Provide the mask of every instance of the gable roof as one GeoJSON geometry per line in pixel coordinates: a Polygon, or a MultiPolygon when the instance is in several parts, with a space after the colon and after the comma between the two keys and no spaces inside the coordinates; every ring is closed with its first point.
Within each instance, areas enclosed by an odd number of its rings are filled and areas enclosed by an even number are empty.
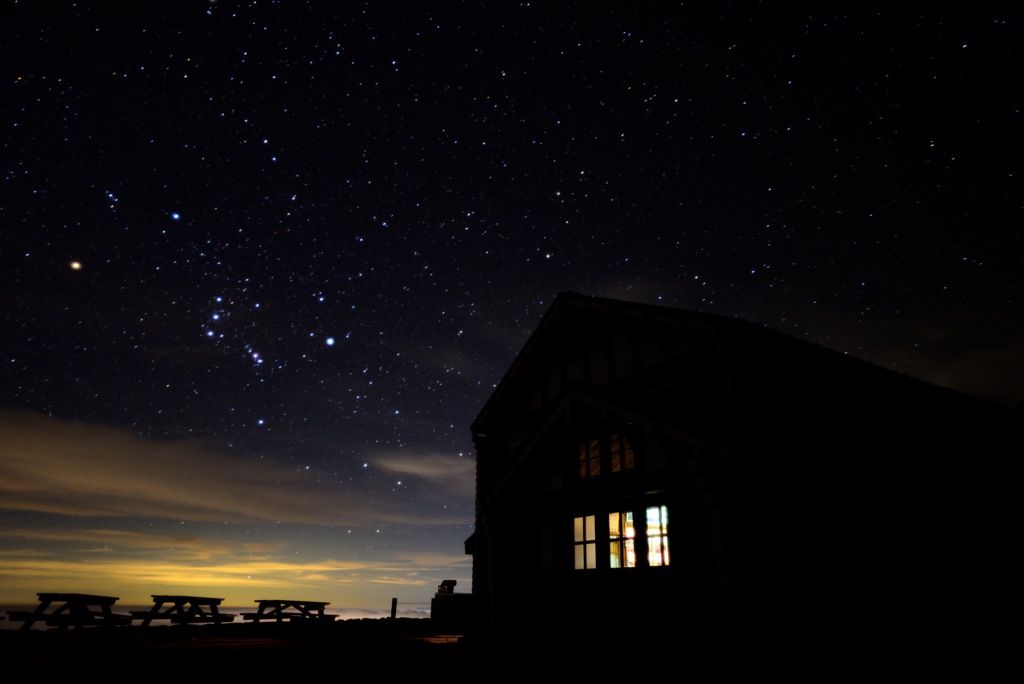
{"type": "Polygon", "coordinates": [[[740,318],[637,302],[604,298],[568,291],[559,293],[521,349],[472,424],[474,435],[491,413],[513,399],[518,387],[531,381],[531,368],[544,365],[540,361],[580,343],[584,332],[623,321],[650,322],[666,329],[691,332],[723,346],[755,348],[807,369],[824,369],[847,378],[857,378],[862,387],[868,384],[895,386],[929,397],[968,404],[975,410],[1001,412],[1009,410],[961,392],[933,384],[740,318]]]}

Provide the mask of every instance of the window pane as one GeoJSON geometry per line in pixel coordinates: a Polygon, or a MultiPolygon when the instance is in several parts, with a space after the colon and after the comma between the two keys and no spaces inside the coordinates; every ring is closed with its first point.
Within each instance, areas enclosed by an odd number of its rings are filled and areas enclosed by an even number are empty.
{"type": "Polygon", "coordinates": [[[591,569],[596,568],[597,564],[596,557],[597,554],[596,543],[589,543],[585,545],[586,551],[586,568],[591,569]]]}
{"type": "Polygon", "coordinates": [[[662,558],[661,537],[653,536],[648,539],[649,556],[648,559],[650,566],[658,566],[662,565],[662,558]]]}
{"type": "Polygon", "coordinates": [[[597,439],[593,439],[578,443],[577,448],[577,462],[579,479],[587,479],[601,475],[601,442],[597,439]]]}
{"type": "Polygon", "coordinates": [[[649,507],[646,512],[648,535],[659,535],[667,532],[667,509],[664,505],[659,507],[649,507]]]}
{"type": "Polygon", "coordinates": [[[611,568],[636,567],[635,538],[635,528],[632,512],[617,512],[609,514],[609,562],[611,568]]]}
{"type": "Polygon", "coordinates": [[[619,568],[623,567],[623,560],[624,552],[622,544],[623,524],[624,513],[615,512],[608,515],[609,527],[609,564],[611,568],[619,568]]]}
{"type": "Polygon", "coordinates": [[[574,542],[595,541],[595,515],[574,518],[574,542]]]}
{"type": "Polygon", "coordinates": [[[669,564],[668,547],[668,533],[667,528],[668,522],[667,506],[651,507],[646,510],[648,550],[648,562],[650,566],[661,566],[669,564]]]}
{"type": "Polygon", "coordinates": [[[613,472],[617,472],[634,468],[634,452],[628,439],[622,435],[611,435],[609,439],[609,451],[611,468],[613,472]]]}
{"type": "Polygon", "coordinates": [[[589,457],[588,462],[589,476],[593,477],[600,475],[601,471],[600,454],[600,441],[596,439],[589,441],[589,457]]]}
{"type": "Polygon", "coordinates": [[[596,557],[597,553],[596,546],[595,516],[573,517],[573,530],[575,546],[574,551],[574,569],[591,569],[596,567],[596,557]]]}

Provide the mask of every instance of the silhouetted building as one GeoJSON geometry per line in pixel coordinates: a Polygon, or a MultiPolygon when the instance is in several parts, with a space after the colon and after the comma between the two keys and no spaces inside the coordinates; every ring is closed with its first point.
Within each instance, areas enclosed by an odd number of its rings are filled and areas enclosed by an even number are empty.
{"type": "Polygon", "coordinates": [[[1014,411],[905,376],[739,319],[563,292],[558,296],[472,425],[477,454],[476,530],[465,546],[472,555],[475,627],[482,638],[533,637],[574,649],[574,658],[634,658],[640,645],[646,658],[719,653],[731,649],[856,652],[871,657],[925,642],[930,649],[994,636],[992,617],[1005,611],[1005,584],[1013,547],[1009,468],[1023,453],[1014,411]]]}

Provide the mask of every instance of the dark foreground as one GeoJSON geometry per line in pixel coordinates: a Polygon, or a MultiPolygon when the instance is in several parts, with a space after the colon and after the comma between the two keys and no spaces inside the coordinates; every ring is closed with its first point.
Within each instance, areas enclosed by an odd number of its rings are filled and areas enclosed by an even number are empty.
{"type": "Polygon", "coordinates": [[[216,676],[257,677],[259,682],[278,678],[289,684],[310,677],[365,681],[366,676],[383,683],[441,678],[446,684],[560,678],[607,681],[641,673],[672,659],[689,674],[712,675],[716,679],[743,671],[765,672],[762,659],[705,659],[703,667],[696,668],[695,654],[682,643],[669,651],[662,648],[649,653],[644,649],[596,648],[591,639],[570,640],[567,635],[543,638],[529,632],[494,643],[436,628],[430,619],[401,618],[348,620],[317,624],[286,623],[171,626],[92,627],[64,632],[0,630],[0,659],[6,672],[44,677],[46,681],[91,681],[97,677],[167,681],[178,677],[200,680],[216,676]]]}
{"type": "Polygon", "coordinates": [[[448,684],[558,677],[611,681],[670,665],[674,672],[696,677],[698,681],[741,681],[780,675],[791,681],[810,681],[885,671],[898,674],[933,672],[977,674],[993,670],[1000,649],[986,649],[987,655],[920,644],[912,647],[913,634],[903,646],[880,651],[866,643],[828,652],[798,644],[782,651],[748,650],[741,652],[710,651],[685,640],[672,641],[670,629],[658,648],[596,648],[590,637],[579,640],[550,636],[542,640],[528,633],[500,642],[487,642],[435,628],[430,619],[353,619],[320,624],[236,624],[216,626],[93,627],[65,632],[0,630],[0,659],[7,674],[40,676],[45,681],[93,681],[96,677],[166,681],[176,678],[202,679],[218,676],[260,677],[259,681],[278,678],[291,684],[308,677],[345,679],[372,677],[381,683],[440,677],[448,684]]]}
{"type": "Polygon", "coordinates": [[[0,656],[7,672],[29,672],[84,680],[102,677],[154,676],[154,682],[177,676],[200,678],[211,675],[288,675],[289,681],[306,676],[335,676],[342,679],[353,674],[369,673],[385,681],[440,671],[456,681],[471,681],[469,674],[478,649],[471,649],[462,635],[438,633],[427,619],[387,619],[347,620],[309,626],[298,624],[247,624],[212,626],[93,627],[62,632],[56,630],[20,632],[15,630],[0,630],[0,656]]]}
{"type": "Polygon", "coordinates": [[[256,677],[258,682],[280,679],[283,684],[299,683],[308,678],[388,682],[399,682],[443,678],[445,684],[498,681],[551,676],[596,677],[614,671],[617,660],[582,658],[579,650],[550,640],[540,641],[525,634],[523,639],[488,644],[464,635],[436,629],[428,618],[342,620],[312,625],[292,623],[167,626],[91,627],[63,632],[55,630],[22,632],[8,629],[0,630],[0,659],[6,672],[40,677],[44,681],[90,682],[98,677],[159,682],[182,678],[203,681],[210,677],[256,677]]]}

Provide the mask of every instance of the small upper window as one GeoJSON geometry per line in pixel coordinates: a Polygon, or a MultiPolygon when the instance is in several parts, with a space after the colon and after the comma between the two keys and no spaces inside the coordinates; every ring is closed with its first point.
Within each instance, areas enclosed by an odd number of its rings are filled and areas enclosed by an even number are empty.
{"type": "Polygon", "coordinates": [[[634,467],[634,455],[632,447],[628,440],[625,436],[614,434],[609,437],[610,463],[612,472],[618,472],[622,470],[631,469],[634,467]]]}
{"type": "Polygon", "coordinates": [[[633,447],[625,435],[613,434],[604,439],[588,439],[579,442],[577,446],[576,462],[579,478],[583,480],[600,476],[603,470],[614,473],[635,468],[635,457],[633,447]]]}
{"type": "Polygon", "coordinates": [[[578,462],[580,479],[586,479],[598,476],[601,472],[601,458],[600,441],[596,439],[591,439],[579,443],[578,448],[578,462]]]}

